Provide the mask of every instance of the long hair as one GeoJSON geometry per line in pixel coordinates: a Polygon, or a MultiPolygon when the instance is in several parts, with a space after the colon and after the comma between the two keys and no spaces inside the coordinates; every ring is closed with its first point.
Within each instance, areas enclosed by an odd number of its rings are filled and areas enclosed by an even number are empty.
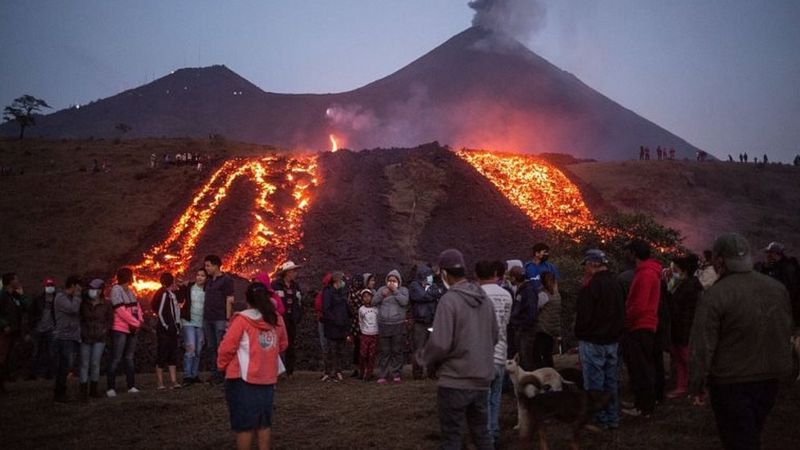
{"type": "Polygon", "coordinates": [[[264,321],[274,326],[276,326],[278,322],[276,308],[271,299],[271,294],[267,287],[263,283],[255,282],[248,286],[246,294],[246,300],[249,305],[257,309],[262,315],[264,321]]]}

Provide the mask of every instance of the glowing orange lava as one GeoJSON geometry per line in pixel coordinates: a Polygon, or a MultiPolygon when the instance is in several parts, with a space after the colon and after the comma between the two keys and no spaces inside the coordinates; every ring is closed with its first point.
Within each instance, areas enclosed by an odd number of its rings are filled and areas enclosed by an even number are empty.
{"type": "Polygon", "coordinates": [[[227,196],[233,183],[243,176],[256,185],[257,194],[253,200],[253,224],[246,237],[229,253],[223,256],[226,271],[250,276],[254,270],[271,268],[285,260],[290,247],[297,245],[302,237],[301,224],[304,214],[308,210],[311,199],[311,191],[319,183],[316,176],[317,164],[316,156],[296,157],[282,157],[272,155],[263,157],[227,160],[196,194],[189,206],[172,226],[168,236],[145,253],[142,262],[133,267],[138,277],[135,286],[139,291],[147,292],[158,288],[157,279],[160,273],[167,271],[184,275],[193,256],[199,239],[209,220],[221,203],[227,196]],[[275,193],[289,191],[290,203],[279,209],[275,202],[275,193]]]}
{"type": "Polygon", "coordinates": [[[329,137],[331,144],[331,152],[336,152],[338,149],[338,145],[335,136],[332,134],[330,134],[329,137]]]}
{"type": "Polygon", "coordinates": [[[595,220],[586,205],[578,188],[559,170],[549,163],[530,156],[513,154],[499,154],[483,151],[469,151],[463,150],[456,153],[491,182],[511,203],[521,209],[535,225],[565,233],[569,236],[575,238],[581,230],[589,229],[595,226],[595,220]]]}

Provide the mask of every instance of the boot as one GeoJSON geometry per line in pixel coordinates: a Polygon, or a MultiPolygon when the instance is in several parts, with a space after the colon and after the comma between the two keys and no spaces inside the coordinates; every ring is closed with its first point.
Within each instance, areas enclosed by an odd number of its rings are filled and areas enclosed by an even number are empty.
{"type": "Polygon", "coordinates": [[[82,403],[87,403],[88,401],[88,396],[89,390],[88,383],[80,383],[79,388],[79,401],[82,403]]]}
{"type": "Polygon", "coordinates": [[[103,397],[102,393],[98,392],[98,386],[97,382],[90,382],[89,385],[89,394],[91,398],[101,398],[103,397]]]}

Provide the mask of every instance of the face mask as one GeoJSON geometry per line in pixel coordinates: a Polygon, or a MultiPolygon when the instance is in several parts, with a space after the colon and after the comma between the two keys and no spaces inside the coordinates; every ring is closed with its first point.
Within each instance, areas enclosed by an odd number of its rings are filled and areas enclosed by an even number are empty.
{"type": "Polygon", "coordinates": [[[395,290],[398,286],[398,283],[394,281],[389,281],[388,283],[387,281],[387,286],[391,288],[395,288],[395,290]]]}
{"type": "Polygon", "coordinates": [[[48,294],[54,294],[56,290],[57,289],[53,286],[46,286],[45,289],[45,293],[48,294]]]}
{"type": "Polygon", "coordinates": [[[95,289],[90,289],[88,292],[88,294],[89,298],[94,299],[96,299],[97,298],[99,294],[99,290],[95,289]]]}
{"type": "Polygon", "coordinates": [[[543,263],[547,261],[549,257],[549,255],[543,255],[541,258],[541,262],[543,263]]]}
{"type": "Polygon", "coordinates": [[[428,275],[426,278],[427,284],[433,284],[434,277],[432,276],[434,275],[428,275]]]}

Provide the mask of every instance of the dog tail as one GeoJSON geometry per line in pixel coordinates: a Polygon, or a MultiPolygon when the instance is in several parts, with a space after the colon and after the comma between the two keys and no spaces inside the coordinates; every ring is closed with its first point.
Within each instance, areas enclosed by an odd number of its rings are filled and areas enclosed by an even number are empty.
{"type": "Polygon", "coordinates": [[[517,390],[517,394],[518,398],[522,399],[526,399],[535,396],[537,392],[543,390],[543,386],[541,380],[537,376],[527,373],[521,377],[518,381],[517,390]],[[528,393],[529,387],[533,388],[533,393],[531,394],[528,393]]]}

